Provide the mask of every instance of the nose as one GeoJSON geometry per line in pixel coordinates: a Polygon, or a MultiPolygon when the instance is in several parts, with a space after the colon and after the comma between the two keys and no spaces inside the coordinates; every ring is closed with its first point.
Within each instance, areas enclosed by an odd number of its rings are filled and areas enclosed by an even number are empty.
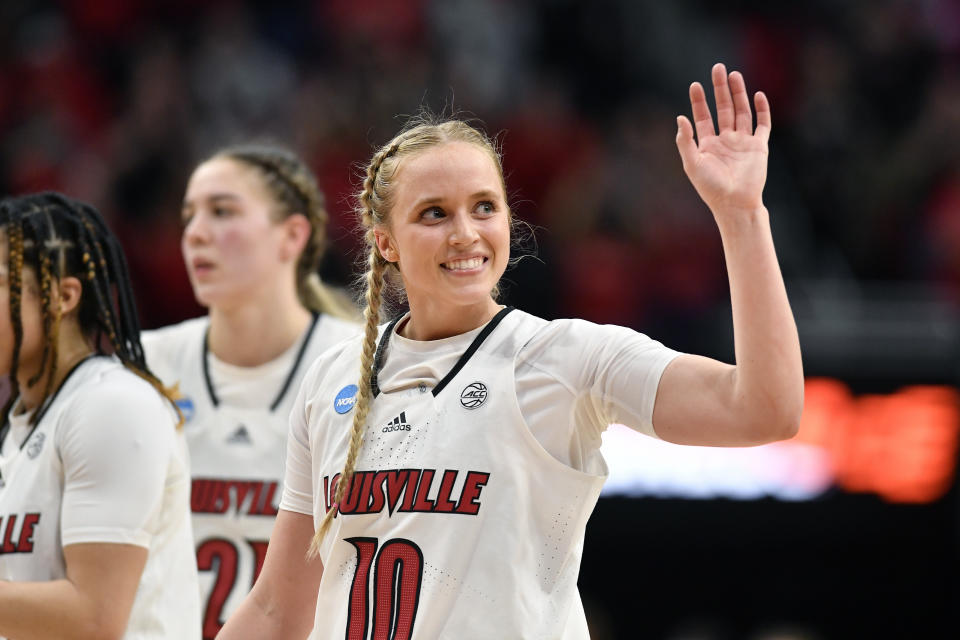
{"type": "Polygon", "coordinates": [[[197,211],[190,219],[184,228],[182,239],[185,245],[193,246],[205,242],[209,237],[209,231],[203,212],[197,211]]]}
{"type": "Polygon", "coordinates": [[[456,246],[469,246],[473,244],[478,240],[479,236],[474,219],[468,213],[462,212],[458,212],[453,218],[449,239],[450,244],[456,246]]]}

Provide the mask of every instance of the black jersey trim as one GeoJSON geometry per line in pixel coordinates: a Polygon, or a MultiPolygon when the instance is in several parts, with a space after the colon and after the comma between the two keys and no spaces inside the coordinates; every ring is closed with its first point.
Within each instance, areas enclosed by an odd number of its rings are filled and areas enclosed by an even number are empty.
{"type": "Polygon", "coordinates": [[[436,397],[461,370],[486,339],[500,323],[514,308],[509,306],[503,308],[491,319],[480,333],[476,337],[454,366],[432,391],[433,396],[436,397]]]}
{"type": "Polygon", "coordinates": [[[209,372],[208,360],[209,348],[209,327],[204,333],[201,362],[202,366],[202,371],[205,383],[211,402],[215,408],[219,406],[219,399],[215,392],[209,372]]]}
{"type": "MultiPolygon", "coordinates": [[[[496,328],[507,314],[514,310],[514,307],[507,306],[500,310],[474,339],[445,377],[432,389],[432,394],[435,398],[461,370],[486,339],[496,328]]],[[[395,326],[400,319],[399,317],[391,322],[381,338],[375,355],[373,371],[371,377],[371,390],[375,398],[380,391],[377,381],[377,375],[381,367],[386,347],[395,326]]]]}
{"type": "MultiPolygon", "coordinates": [[[[313,311],[311,322],[288,374],[276,397],[268,408],[272,412],[278,407],[292,383],[296,372],[304,356],[320,317],[319,313],[313,311]]],[[[202,365],[202,371],[206,387],[212,404],[215,408],[219,407],[220,402],[215,390],[209,371],[208,357],[209,353],[209,326],[204,335],[201,361],[202,365]]]]}
{"type": "Polygon", "coordinates": [[[307,331],[304,339],[297,354],[294,362],[283,385],[279,391],[278,395],[270,406],[270,412],[274,411],[280,404],[289,388],[302,361],[319,319],[319,314],[314,311],[311,323],[307,331]]]}
{"type": "Polygon", "coordinates": [[[380,391],[378,383],[378,374],[381,368],[383,359],[385,354],[386,346],[389,341],[389,337],[392,333],[396,325],[403,316],[402,314],[395,318],[389,323],[380,339],[375,353],[373,367],[370,382],[371,397],[375,398],[379,395],[380,391]]]}
{"type": "MultiPolygon", "coordinates": [[[[73,365],[56,389],[45,401],[38,411],[34,424],[20,446],[21,451],[30,439],[39,426],[41,421],[63,388],[74,373],[82,365],[93,358],[105,355],[100,353],[92,353],[87,355],[73,365]]],[[[0,426],[0,450],[10,429],[9,417],[4,414],[2,426],[0,426]]]]}

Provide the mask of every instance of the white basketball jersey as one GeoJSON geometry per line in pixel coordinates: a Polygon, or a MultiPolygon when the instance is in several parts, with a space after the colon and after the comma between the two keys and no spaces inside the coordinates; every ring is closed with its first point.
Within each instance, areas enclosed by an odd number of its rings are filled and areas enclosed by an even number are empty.
{"type": "MultiPolygon", "coordinates": [[[[517,353],[547,322],[520,311],[505,309],[481,332],[450,373],[433,389],[423,387],[379,393],[372,403],[356,473],[320,550],[324,568],[312,638],[344,637],[348,640],[374,640],[523,638],[528,640],[588,638],[588,629],[576,585],[586,524],[606,475],[589,475],[560,463],[540,446],[524,421],[516,397],[514,375],[517,353]]],[[[330,503],[347,451],[353,411],[344,406],[342,388],[356,377],[360,342],[347,348],[319,377],[315,392],[304,389],[314,488],[314,518],[317,525],[330,503]]],[[[382,358],[388,329],[381,337],[378,355],[382,358]]]]}
{"type": "Polygon", "coordinates": [[[186,418],[185,431],[190,454],[192,482],[191,502],[203,614],[203,639],[213,639],[233,611],[248,593],[262,566],[281,495],[289,412],[304,374],[316,357],[330,346],[358,332],[357,325],[320,314],[296,346],[291,366],[253,383],[269,390],[271,399],[259,407],[238,407],[220,401],[208,370],[208,356],[205,345],[209,320],[205,316],[159,330],[144,332],[143,341],[149,368],[168,385],[178,384],[182,399],[178,402],[186,418]]]}
{"type": "MultiPolygon", "coordinates": [[[[192,539],[187,505],[189,482],[186,448],[181,434],[176,433],[173,411],[148,383],[126,369],[112,357],[94,357],[82,362],[68,375],[50,405],[20,445],[6,443],[0,461],[0,579],[14,581],[52,581],[66,578],[63,544],[94,542],[137,544],[149,550],[124,637],[130,640],[179,638],[190,639],[198,637],[199,609],[196,595],[197,575],[192,558],[192,539]],[[69,487],[62,451],[66,438],[82,438],[95,424],[75,419],[94,389],[97,403],[121,396],[135,402],[136,410],[152,419],[139,421],[129,405],[120,410],[123,429],[130,429],[132,443],[152,442],[162,446],[151,446],[151,455],[168,457],[160,462],[167,470],[156,504],[144,504],[141,493],[124,495],[122,476],[109,489],[111,495],[85,496],[82,516],[65,512],[65,484],[69,487]],[[132,530],[112,525],[133,503],[151,514],[140,530],[132,530]],[[147,436],[136,432],[138,425],[158,431],[147,436]],[[83,425],[84,431],[64,436],[75,425],[83,425]]],[[[74,491],[94,492],[97,488],[73,487],[74,491]]],[[[106,451],[105,455],[117,456],[119,451],[106,451]]]]}

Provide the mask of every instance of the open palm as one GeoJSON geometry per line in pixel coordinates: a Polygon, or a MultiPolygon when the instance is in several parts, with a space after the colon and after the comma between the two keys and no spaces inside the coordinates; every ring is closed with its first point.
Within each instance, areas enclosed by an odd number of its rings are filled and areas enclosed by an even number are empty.
{"type": "Polygon", "coordinates": [[[711,71],[716,103],[718,133],[708,106],[703,87],[696,81],[690,87],[690,96],[694,126],[684,115],[678,118],[677,144],[685,171],[698,193],[715,215],[726,215],[737,211],[758,209],[762,204],[762,191],[766,179],[769,135],[771,127],[770,107],[765,95],[759,91],[754,97],[757,115],[757,125],[754,131],[750,102],[742,75],[735,71],[728,75],[723,64],[717,63],[711,71]]]}

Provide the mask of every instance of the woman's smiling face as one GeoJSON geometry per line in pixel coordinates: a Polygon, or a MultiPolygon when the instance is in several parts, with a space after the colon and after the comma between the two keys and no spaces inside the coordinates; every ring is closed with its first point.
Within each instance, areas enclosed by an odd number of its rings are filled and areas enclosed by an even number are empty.
{"type": "Polygon", "coordinates": [[[510,215],[499,170],[487,151],[475,144],[457,141],[434,146],[403,160],[394,177],[393,203],[385,226],[375,230],[378,247],[384,258],[398,265],[412,311],[416,308],[451,311],[458,307],[489,306],[492,302],[491,293],[506,269],[510,250],[510,215]]]}

